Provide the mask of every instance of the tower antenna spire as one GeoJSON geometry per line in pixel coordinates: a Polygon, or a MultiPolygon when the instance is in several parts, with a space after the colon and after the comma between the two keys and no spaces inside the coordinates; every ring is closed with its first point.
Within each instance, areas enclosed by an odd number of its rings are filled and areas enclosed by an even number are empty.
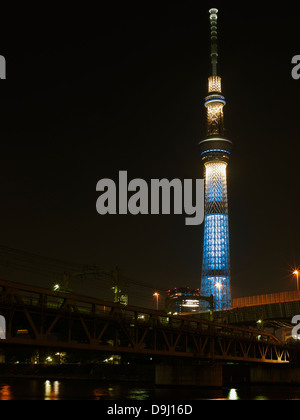
{"type": "Polygon", "coordinates": [[[211,58],[212,72],[211,76],[217,76],[218,74],[218,10],[219,9],[213,8],[209,10],[210,16],[211,38],[211,58]]]}

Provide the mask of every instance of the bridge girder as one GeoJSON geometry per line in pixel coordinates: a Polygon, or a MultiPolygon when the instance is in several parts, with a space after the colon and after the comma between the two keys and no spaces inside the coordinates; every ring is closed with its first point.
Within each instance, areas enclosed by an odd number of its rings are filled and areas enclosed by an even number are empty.
{"type": "Polygon", "coordinates": [[[0,314],[6,318],[6,340],[2,340],[1,344],[27,345],[71,349],[83,349],[115,354],[131,354],[194,358],[212,361],[236,361],[270,363],[290,363],[292,355],[290,348],[282,343],[271,334],[252,329],[202,320],[200,319],[168,315],[162,312],[103,301],[94,298],[65,293],[56,292],[31,286],[0,280],[0,314]]]}

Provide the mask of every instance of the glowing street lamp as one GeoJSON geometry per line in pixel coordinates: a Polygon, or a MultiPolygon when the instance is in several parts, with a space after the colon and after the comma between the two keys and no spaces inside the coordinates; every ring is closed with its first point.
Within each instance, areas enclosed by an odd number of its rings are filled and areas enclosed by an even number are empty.
{"type": "Polygon", "coordinates": [[[299,272],[300,271],[296,270],[292,273],[297,276],[297,290],[299,290],[299,272]]]}
{"type": "Polygon", "coordinates": [[[158,306],[159,294],[160,293],[156,292],[152,295],[155,297],[156,297],[157,303],[157,309],[158,311],[158,306]]]}

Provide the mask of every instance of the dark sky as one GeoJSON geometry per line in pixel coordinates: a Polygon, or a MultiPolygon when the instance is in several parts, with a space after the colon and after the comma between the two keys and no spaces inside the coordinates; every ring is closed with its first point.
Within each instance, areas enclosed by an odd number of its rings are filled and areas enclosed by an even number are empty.
{"type": "Polygon", "coordinates": [[[185,216],[99,216],[96,211],[96,183],[103,178],[118,179],[119,170],[127,170],[130,179],[175,178],[203,178],[203,170],[197,145],[206,135],[204,100],[209,72],[209,7],[219,7],[219,39],[223,92],[227,100],[225,111],[226,136],[234,142],[234,151],[228,171],[232,287],[233,297],[253,295],[295,289],[295,281],[290,270],[300,264],[299,188],[300,172],[299,161],[300,81],[291,79],[292,57],[300,54],[299,10],[296,2],[253,2],[179,2],[124,2],[120,4],[110,1],[97,8],[86,2],[64,11],[59,4],[13,10],[2,14],[0,52],[7,59],[7,80],[1,83],[0,106],[0,180],[1,196],[0,217],[1,245],[64,260],[93,264],[109,269],[118,265],[124,275],[159,288],[177,286],[200,287],[203,235],[203,226],[191,227],[185,225],[185,216]]]}

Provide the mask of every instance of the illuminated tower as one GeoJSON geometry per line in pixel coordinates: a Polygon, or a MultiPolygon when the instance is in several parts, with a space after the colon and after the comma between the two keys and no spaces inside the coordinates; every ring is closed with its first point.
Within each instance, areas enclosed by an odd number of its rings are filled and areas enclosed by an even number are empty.
{"type": "Polygon", "coordinates": [[[232,142],[224,138],[224,128],[223,109],[226,104],[225,98],[222,94],[221,78],[218,74],[218,33],[217,29],[218,17],[218,9],[210,9],[211,38],[211,75],[208,80],[208,91],[209,95],[205,100],[205,107],[207,111],[207,138],[200,142],[201,155],[205,170],[205,213],[203,259],[201,286],[201,296],[214,296],[214,305],[216,310],[231,308],[230,269],[229,232],[227,186],[227,170],[232,148],[232,142]]]}

